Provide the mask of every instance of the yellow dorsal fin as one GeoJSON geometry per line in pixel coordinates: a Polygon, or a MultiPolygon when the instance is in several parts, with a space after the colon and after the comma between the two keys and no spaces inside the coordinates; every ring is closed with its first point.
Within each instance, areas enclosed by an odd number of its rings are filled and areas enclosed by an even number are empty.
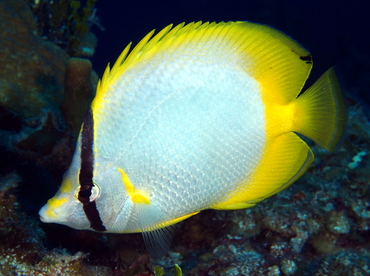
{"type": "Polygon", "coordinates": [[[292,39],[288,36],[266,25],[237,21],[238,22],[203,23],[201,21],[190,23],[186,25],[182,23],[174,27],[170,24],[153,37],[154,30],[148,33],[136,46],[129,54],[131,43],[124,49],[112,68],[108,65],[101,80],[98,85],[96,96],[94,102],[98,102],[100,98],[104,95],[108,87],[131,67],[143,59],[147,59],[160,50],[174,49],[183,43],[192,42],[212,43],[217,37],[218,41],[215,45],[216,48],[220,41],[227,41],[229,46],[230,53],[236,51],[241,54],[247,65],[243,69],[258,80],[265,91],[271,91],[267,100],[275,103],[284,104],[288,103],[296,98],[303,86],[308,76],[312,66],[311,58],[308,52],[292,39]]]}
{"type": "MultiPolygon", "coordinates": [[[[125,48],[116,61],[111,70],[109,63],[98,86],[97,93],[104,93],[105,89],[119,76],[120,76],[129,68],[139,60],[143,53],[155,51],[158,46],[160,40],[162,44],[166,42],[166,37],[169,38],[176,34],[178,30],[184,26],[184,23],[178,25],[171,30],[172,24],[168,25],[152,38],[155,31],[154,29],[146,35],[134,48],[128,56],[132,43],[130,42],[125,48]]],[[[189,29],[187,28],[183,28],[184,30],[189,29]]]]}
{"type": "Polygon", "coordinates": [[[255,23],[243,22],[240,28],[245,30],[246,35],[242,39],[243,48],[246,55],[246,59],[252,58],[253,62],[253,68],[251,68],[251,72],[254,78],[259,81],[264,95],[264,102],[282,105],[287,104],[296,99],[303,87],[309,75],[312,68],[312,61],[309,52],[298,43],[287,35],[269,26],[255,23]]]}

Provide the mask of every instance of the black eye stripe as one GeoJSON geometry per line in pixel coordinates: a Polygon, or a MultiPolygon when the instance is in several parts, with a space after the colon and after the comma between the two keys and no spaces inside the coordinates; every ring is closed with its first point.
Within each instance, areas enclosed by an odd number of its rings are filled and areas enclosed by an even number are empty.
{"type": "Polygon", "coordinates": [[[89,198],[91,194],[91,191],[94,185],[92,179],[93,181],[93,173],[94,155],[93,151],[94,131],[94,126],[93,121],[92,110],[88,110],[90,111],[86,114],[82,128],[81,137],[81,166],[79,176],[80,190],[78,196],[79,201],[83,204],[83,208],[87,218],[90,222],[90,227],[97,231],[107,231],[100,217],[99,212],[97,209],[95,201],[90,202],[89,198]]]}

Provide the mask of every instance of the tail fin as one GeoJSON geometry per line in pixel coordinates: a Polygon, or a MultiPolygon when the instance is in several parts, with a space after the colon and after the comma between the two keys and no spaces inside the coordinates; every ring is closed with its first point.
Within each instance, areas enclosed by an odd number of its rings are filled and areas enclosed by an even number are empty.
{"type": "Polygon", "coordinates": [[[308,89],[296,99],[296,111],[295,126],[294,130],[308,137],[330,152],[333,152],[341,138],[343,133],[346,119],[346,110],[340,86],[333,68],[330,68],[308,89]]]}

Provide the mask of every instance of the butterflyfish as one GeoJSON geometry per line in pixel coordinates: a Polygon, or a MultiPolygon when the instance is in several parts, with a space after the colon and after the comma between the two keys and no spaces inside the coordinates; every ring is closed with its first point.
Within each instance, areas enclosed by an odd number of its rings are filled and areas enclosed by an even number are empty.
{"type": "Polygon", "coordinates": [[[213,23],[194,22],[189,24],[169,25],[154,35],[154,30],[149,33],[130,51],[129,43],[112,67],[108,65],[97,87],[95,97],[81,127],[73,159],[58,191],[39,212],[42,222],[63,224],[76,229],[86,229],[100,232],[121,233],[143,232],[145,236],[161,238],[167,227],[207,209],[233,210],[252,207],[261,201],[285,189],[306,172],[314,158],[313,152],[301,137],[306,136],[331,153],[341,138],[346,118],[345,105],[334,69],[330,69],[303,93],[301,91],[312,68],[311,54],[290,37],[271,27],[255,23],[240,21],[213,23]]]}

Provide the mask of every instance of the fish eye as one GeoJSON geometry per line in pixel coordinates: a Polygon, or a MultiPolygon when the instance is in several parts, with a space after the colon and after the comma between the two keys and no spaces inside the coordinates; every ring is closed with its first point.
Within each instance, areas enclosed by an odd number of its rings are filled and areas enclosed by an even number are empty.
{"type": "Polygon", "coordinates": [[[82,185],[78,191],[76,195],[76,198],[80,201],[84,203],[91,202],[95,201],[100,195],[100,186],[95,183],[93,183],[93,186],[89,185],[82,185]]]}

